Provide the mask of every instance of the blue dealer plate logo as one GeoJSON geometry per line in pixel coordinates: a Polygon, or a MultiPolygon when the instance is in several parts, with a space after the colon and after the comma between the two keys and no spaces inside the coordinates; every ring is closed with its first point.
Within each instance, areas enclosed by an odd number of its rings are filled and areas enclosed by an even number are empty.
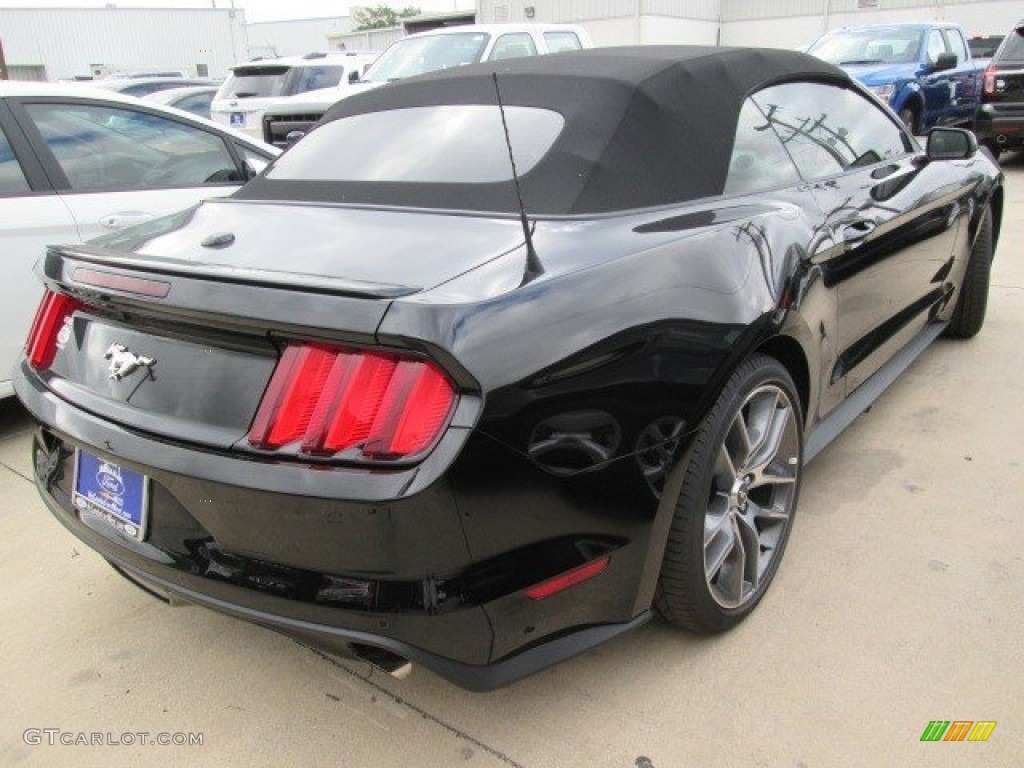
{"type": "Polygon", "coordinates": [[[92,455],[84,451],[78,453],[73,503],[80,514],[87,513],[98,517],[127,535],[140,539],[144,537],[146,520],[147,482],[145,476],[133,470],[92,455]]]}

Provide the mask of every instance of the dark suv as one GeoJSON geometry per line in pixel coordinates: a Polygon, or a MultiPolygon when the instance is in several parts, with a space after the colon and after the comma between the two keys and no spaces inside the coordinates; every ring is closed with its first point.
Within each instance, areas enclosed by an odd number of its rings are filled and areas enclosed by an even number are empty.
{"type": "Polygon", "coordinates": [[[979,142],[990,148],[997,157],[1001,151],[1021,148],[1024,144],[1024,20],[1021,20],[1009,33],[994,55],[985,73],[982,100],[977,116],[976,131],[979,142]]]}

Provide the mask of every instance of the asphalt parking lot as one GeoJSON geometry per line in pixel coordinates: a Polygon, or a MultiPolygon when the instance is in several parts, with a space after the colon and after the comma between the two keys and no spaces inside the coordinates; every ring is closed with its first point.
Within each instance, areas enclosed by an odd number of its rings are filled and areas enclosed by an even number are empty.
{"type": "Polygon", "coordinates": [[[707,640],[678,633],[658,622],[509,688],[488,694],[467,694],[420,668],[398,681],[357,662],[329,658],[269,631],[194,607],[171,609],[131,587],[47,514],[30,481],[28,418],[12,400],[0,405],[0,765],[425,766],[521,766],[525,768],[679,768],[711,766],[1024,766],[1024,577],[1021,442],[1024,426],[1024,258],[1024,154],[1004,158],[1008,196],[985,329],[972,341],[934,344],[867,414],[808,468],[788,555],[772,589],[753,617],[728,635],[707,640]],[[922,743],[919,738],[931,720],[985,720],[999,723],[985,743],[922,743]],[[26,744],[26,729],[53,729],[125,741],[124,733],[148,732],[145,744],[66,745],[26,744]],[[202,745],[148,744],[160,734],[202,734],[202,745]]]}

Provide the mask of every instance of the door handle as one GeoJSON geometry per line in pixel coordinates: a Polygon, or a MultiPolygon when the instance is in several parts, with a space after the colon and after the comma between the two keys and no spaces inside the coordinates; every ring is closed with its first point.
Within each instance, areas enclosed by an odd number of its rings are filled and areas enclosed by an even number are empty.
{"type": "Polygon", "coordinates": [[[154,218],[153,214],[140,211],[124,211],[110,214],[101,218],[99,222],[102,227],[112,230],[118,230],[146,222],[154,218]]]}
{"type": "Polygon", "coordinates": [[[847,226],[842,230],[843,240],[848,243],[855,243],[861,241],[873,232],[877,226],[874,222],[867,220],[861,220],[847,226]]]}

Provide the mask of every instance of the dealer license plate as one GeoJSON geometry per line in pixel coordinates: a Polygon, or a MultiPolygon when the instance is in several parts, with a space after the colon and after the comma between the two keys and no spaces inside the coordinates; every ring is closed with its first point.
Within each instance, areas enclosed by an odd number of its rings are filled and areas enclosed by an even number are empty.
{"type": "Polygon", "coordinates": [[[147,517],[148,478],[141,473],[95,456],[79,449],[76,459],[76,469],[73,493],[73,503],[80,515],[87,514],[98,517],[126,535],[141,540],[145,537],[147,517]]]}

